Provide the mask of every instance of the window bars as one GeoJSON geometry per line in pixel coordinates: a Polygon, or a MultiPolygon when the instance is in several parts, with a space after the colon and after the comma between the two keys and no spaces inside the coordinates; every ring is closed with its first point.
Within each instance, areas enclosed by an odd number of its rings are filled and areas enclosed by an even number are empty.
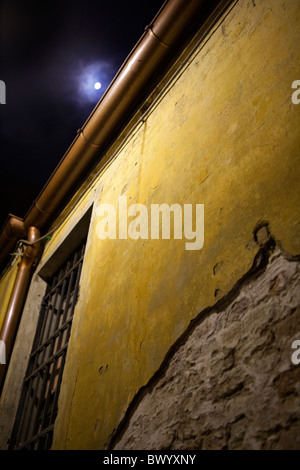
{"type": "Polygon", "coordinates": [[[53,277],[47,288],[41,306],[37,329],[22,390],[20,402],[9,448],[13,449],[44,450],[50,449],[52,442],[54,424],[58,409],[58,397],[63,373],[74,310],[78,295],[79,283],[85,248],[84,242],[69,258],[53,277]]]}

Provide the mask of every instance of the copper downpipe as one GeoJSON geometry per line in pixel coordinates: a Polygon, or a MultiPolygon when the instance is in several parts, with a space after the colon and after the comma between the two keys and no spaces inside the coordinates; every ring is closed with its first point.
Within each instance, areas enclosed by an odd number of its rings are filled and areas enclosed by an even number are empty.
{"type": "MultiPolygon", "coordinates": [[[[26,297],[33,269],[39,253],[39,243],[27,247],[19,266],[16,278],[4,321],[1,329],[0,340],[4,342],[6,355],[6,364],[0,364],[0,394],[2,389],[15,337],[20,317],[26,297]]],[[[28,241],[33,244],[40,236],[40,231],[34,227],[29,227],[28,232],[28,241]]]]}
{"type": "Polygon", "coordinates": [[[17,217],[13,215],[9,214],[9,215],[4,225],[0,234],[0,263],[5,260],[6,256],[14,250],[17,240],[26,236],[26,230],[24,225],[24,221],[17,217]]]}

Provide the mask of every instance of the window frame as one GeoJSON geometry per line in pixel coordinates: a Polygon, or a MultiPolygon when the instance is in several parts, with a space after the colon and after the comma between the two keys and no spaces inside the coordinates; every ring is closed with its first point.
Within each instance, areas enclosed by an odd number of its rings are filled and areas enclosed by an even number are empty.
{"type": "Polygon", "coordinates": [[[21,396],[10,442],[9,448],[17,450],[30,449],[47,450],[51,447],[59,394],[75,308],[78,299],[80,279],[86,244],[85,239],[52,278],[52,283],[49,283],[41,303],[38,323],[31,353],[29,359],[26,373],[23,383],[21,396]]]}

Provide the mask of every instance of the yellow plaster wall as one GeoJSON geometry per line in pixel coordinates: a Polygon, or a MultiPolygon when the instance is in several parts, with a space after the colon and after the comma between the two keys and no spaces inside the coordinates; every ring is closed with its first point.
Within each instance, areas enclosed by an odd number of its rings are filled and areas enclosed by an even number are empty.
{"type": "MultiPolygon", "coordinates": [[[[294,255],[299,254],[299,176],[300,106],[291,104],[292,82],[299,78],[300,4],[293,0],[256,0],[255,7],[252,1],[240,0],[206,43],[200,47],[187,69],[172,85],[162,100],[112,163],[102,172],[95,187],[104,187],[94,204],[108,202],[117,206],[120,194],[127,195],[129,203],[181,203],[205,204],[205,238],[203,250],[185,251],[185,240],[99,240],[96,233],[97,217],[93,218],[83,267],[79,300],[77,304],[59,401],[59,411],[55,427],[53,449],[104,449],[138,389],[146,383],[158,368],[169,348],[197,314],[227,293],[249,269],[258,248],[251,242],[255,226],[261,219],[269,222],[270,230],[286,251],[294,255]]],[[[45,251],[49,254],[60,238],[57,234],[45,251]]],[[[94,193],[91,188],[81,202],[82,207],[94,193]]]]}
{"type": "Polygon", "coordinates": [[[16,263],[8,270],[7,270],[0,280],[0,329],[1,329],[6,313],[11,294],[14,284],[15,279],[17,274],[18,267],[18,263],[16,263]]]}

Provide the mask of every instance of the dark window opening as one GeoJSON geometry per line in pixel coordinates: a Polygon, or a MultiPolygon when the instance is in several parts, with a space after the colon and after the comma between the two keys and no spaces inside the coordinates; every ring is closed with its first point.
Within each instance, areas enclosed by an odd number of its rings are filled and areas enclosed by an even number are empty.
{"type": "Polygon", "coordinates": [[[85,240],[72,254],[64,264],[52,277],[49,283],[41,305],[37,329],[23,385],[19,407],[9,447],[10,449],[49,450],[52,444],[54,424],[57,415],[59,394],[70,334],[74,310],[78,296],[80,275],[84,256],[85,240]]]}

